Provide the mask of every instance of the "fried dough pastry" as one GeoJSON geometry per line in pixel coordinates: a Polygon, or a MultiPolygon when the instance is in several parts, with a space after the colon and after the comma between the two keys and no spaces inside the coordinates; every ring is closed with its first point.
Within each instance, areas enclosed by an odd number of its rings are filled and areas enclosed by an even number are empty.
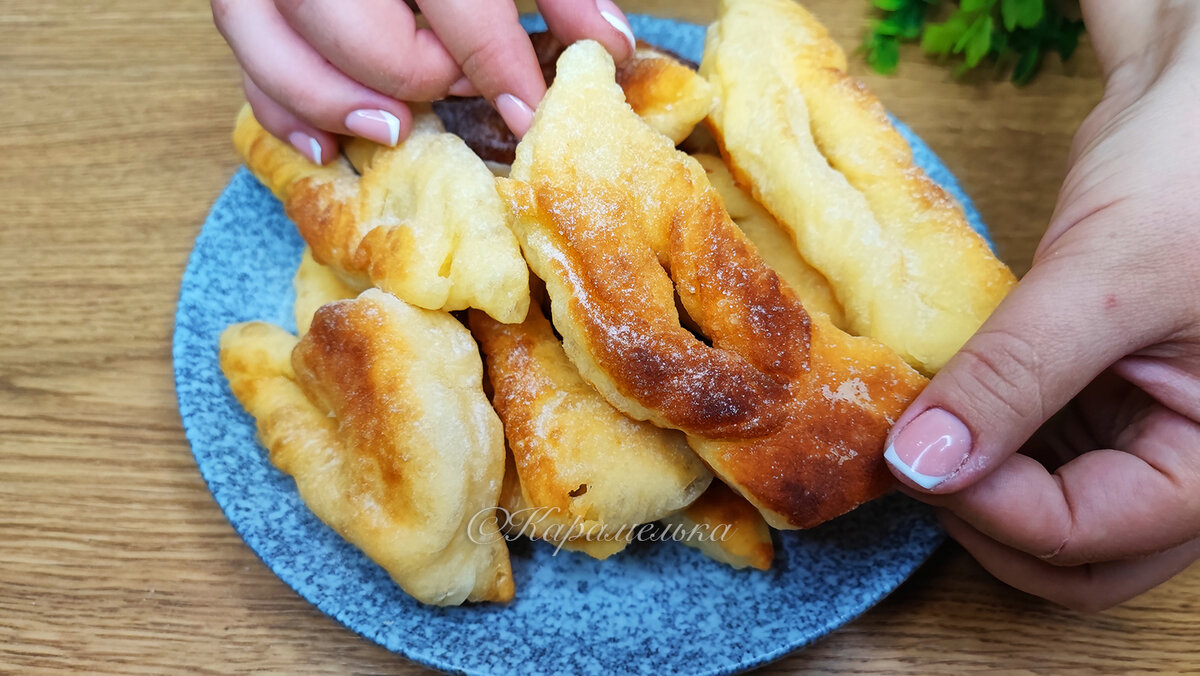
{"type": "Polygon", "coordinates": [[[257,421],[259,437],[277,468],[292,476],[305,503],[319,518],[381,565],[405,591],[426,604],[456,605],[466,601],[508,601],[514,590],[507,548],[493,521],[473,517],[497,506],[505,467],[502,428],[481,390],[482,369],[477,349],[466,329],[448,314],[416,308],[373,288],[355,299],[328,304],[318,310],[308,333],[300,341],[281,329],[259,322],[232,325],[221,337],[220,363],[235,396],[257,421]]]}
{"type": "Polygon", "coordinates": [[[793,0],[723,0],[720,19],[710,27],[701,72],[715,88],[718,104],[707,119],[737,178],[792,233],[801,256],[829,280],[855,334],[876,338],[926,373],[936,372],[978,328],[1016,281],[1010,270],[993,255],[985,241],[968,226],[961,207],[914,164],[910,148],[890,122],[880,102],[846,72],[845,55],[815,18],[793,0]]]}
{"type": "Polygon", "coordinates": [[[880,494],[892,484],[881,455],[888,428],[926,381],[883,344],[841,333],[822,312],[810,315],[730,219],[702,166],[636,117],[615,83],[611,57],[595,42],[580,42],[565,51],[558,64],[558,78],[536,112],[533,125],[518,148],[510,179],[497,180],[516,217],[513,224],[533,272],[545,282],[564,349],[583,377],[617,408],[633,418],[681,430],[711,469],[759,509],[772,527],[811,527],[880,494]],[[674,294],[711,343],[711,347],[680,326],[674,294]]]}
{"type": "Polygon", "coordinates": [[[796,294],[807,311],[818,311],[827,314],[833,323],[840,328],[846,327],[844,313],[825,277],[800,257],[790,236],[760,204],[736,183],[731,173],[719,157],[706,154],[693,154],[694,158],[704,167],[711,185],[720,194],[726,210],[733,221],[754,245],[762,258],[796,294]]]}
{"type": "Polygon", "coordinates": [[[507,456],[504,486],[501,492],[499,518],[507,538],[524,535],[530,538],[543,540],[555,547],[570,551],[580,552],[599,560],[603,560],[626,549],[631,539],[627,530],[601,534],[597,532],[590,537],[577,534],[584,527],[581,521],[574,531],[570,522],[549,521],[550,510],[531,506],[521,488],[521,483],[511,451],[507,456]]]}
{"type": "Polygon", "coordinates": [[[650,127],[668,137],[676,144],[681,143],[708,114],[714,105],[713,89],[696,71],[672,55],[639,40],[632,58],[617,69],[616,80],[623,90],[630,106],[650,127]]]}
{"type": "MultiPolygon", "coordinates": [[[[695,65],[670,52],[639,40],[633,57],[619,68],[616,77],[632,107],[650,126],[679,143],[703,120],[713,106],[713,95],[709,83],[697,74],[695,65]]],[[[433,109],[449,131],[459,136],[485,161],[504,167],[513,162],[517,140],[490,103],[482,97],[451,97],[433,104],[433,109]]],[[[548,31],[529,34],[545,80],[549,85],[555,79],[555,65],[565,46],[548,31]]]]}
{"type": "Polygon", "coordinates": [[[737,569],[751,567],[761,570],[768,570],[775,554],[769,527],[757,510],[747,501],[720,481],[714,481],[696,501],[683,510],[662,519],[662,523],[679,534],[679,541],[683,544],[698,549],[708,557],[737,569]]]}
{"type": "Polygon", "coordinates": [[[239,116],[233,140],[251,170],[284,204],[285,210],[312,249],[315,261],[332,267],[352,287],[376,286],[418,307],[451,311],[475,306],[502,322],[521,321],[528,306],[528,272],[507,222],[508,216],[496,192],[493,175],[459,138],[441,131],[440,123],[431,112],[416,113],[412,135],[396,147],[371,150],[369,165],[360,178],[342,157],[325,167],[315,166],[294,149],[264,131],[246,105],[239,116]]]}
{"type": "Polygon", "coordinates": [[[529,509],[533,516],[533,533],[542,538],[548,532],[559,534],[545,539],[560,541],[571,534],[573,547],[600,559],[622,549],[628,541],[613,542],[605,538],[672,513],[693,502],[711,482],[711,474],[691,449],[682,433],[627,418],[585,382],[567,356],[536,302],[522,324],[501,324],[477,311],[470,312],[470,326],[483,351],[493,392],[492,403],[503,424],[519,482],[520,499],[508,506],[529,509]]]}
{"type": "Polygon", "coordinates": [[[293,282],[295,292],[294,313],[298,336],[303,336],[308,330],[314,315],[318,308],[330,302],[353,298],[362,290],[350,286],[333,272],[328,266],[321,265],[313,259],[311,249],[306,246],[302,254],[293,282]]]}

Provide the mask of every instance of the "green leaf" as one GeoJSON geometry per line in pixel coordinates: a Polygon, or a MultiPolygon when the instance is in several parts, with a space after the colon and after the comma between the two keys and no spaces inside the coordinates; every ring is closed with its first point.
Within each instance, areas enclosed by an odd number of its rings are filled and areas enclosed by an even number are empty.
{"type": "Polygon", "coordinates": [[[1045,14],[1045,0],[1001,0],[1001,13],[1005,27],[1010,33],[1017,28],[1032,28],[1042,21],[1045,14]]]}
{"type": "Polygon", "coordinates": [[[899,35],[901,28],[894,19],[894,14],[884,19],[879,19],[872,22],[872,31],[874,35],[885,36],[895,36],[899,35]]]}
{"type": "Polygon", "coordinates": [[[961,0],[960,7],[963,12],[978,12],[987,9],[989,9],[994,6],[997,0],[961,0]]]}
{"type": "Polygon", "coordinates": [[[965,46],[965,61],[968,67],[975,67],[988,52],[991,46],[991,40],[994,21],[990,15],[985,15],[977,19],[972,28],[971,35],[965,46]]]}
{"type": "Polygon", "coordinates": [[[893,73],[899,64],[899,43],[919,41],[924,52],[932,57],[950,60],[956,77],[960,77],[989,58],[995,62],[998,72],[1008,71],[1013,83],[1026,84],[1039,70],[1047,54],[1057,52],[1065,62],[1076,50],[1084,26],[1057,0],[870,0],[870,4],[879,11],[865,35],[859,49],[876,72],[893,73]],[[940,22],[926,21],[931,16],[944,17],[940,22]]]}
{"type": "Polygon", "coordinates": [[[1010,34],[998,29],[992,31],[991,40],[991,45],[990,49],[992,53],[997,56],[1003,55],[1009,48],[1008,40],[1010,34]]]}
{"type": "Polygon", "coordinates": [[[899,43],[894,37],[886,36],[877,36],[872,42],[867,52],[867,63],[876,71],[883,74],[891,74],[895,72],[899,61],[899,43]]]}
{"type": "Polygon", "coordinates": [[[961,14],[955,14],[943,23],[935,23],[927,25],[921,43],[922,48],[927,54],[942,56],[949,54],[953,50],[955,45],[966,32],[970,26],[961,14]]]}
{"type": "Polygon", "coordinates": [[[1055,42],[1055,48],[1063,61],[1068,60],[1074,52],[1078,44],[1079,35],[1083,32],[1084,26],[1083,21],[1069,21],[1062,28],[1055,42]]]}
{"type": "Polygon", "coordinates": [[[920,36],[925,24],[925,9],[919,4],[913,4],[894,15],[897,23],[900,29],[898,34],[901,39],[905,41],[911,41],[916,39],[920,36]]]}
{"type": "Polygon", "coordinates": [[[1041,59],[1041,52],[1039,48],[1035,46],[1022,53],[1014,67],[1011,78],[1011,81],[1018,86],[1022,86],[1028,83],[1037,71],[1039,67],[1041,59]]]}

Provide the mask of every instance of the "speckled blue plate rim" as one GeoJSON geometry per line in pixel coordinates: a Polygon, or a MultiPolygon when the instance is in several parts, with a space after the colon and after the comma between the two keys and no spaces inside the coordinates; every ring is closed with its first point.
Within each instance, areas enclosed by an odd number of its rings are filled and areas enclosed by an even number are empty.
{"type": "MultiPolygon", "coordinates": [[[[235,444],[245,444],[249,430],[249,446],[257,455],[265,454],[253,440],[253,422],[232,399],[217,369],[215,373],[224,391],[205,399],[191,391],[198,378],[213,377],[217,344],[212,331],[197,331],[197,312],[210,310],[213,296],[221,291],[211,288],[212,247],[218,216],[230,210],[229,198],[248,190],[253,200],[274,201],[243,168],[235,176],[210,213],[187,266],[181,287],[173,354],[181,417],[203,478],[234,529],[271,570],[309,602],[356,633],[414,661],[434,668],[461,673],[518,673],[533,666],[528,662],[515,664],[485,660],[487,652],[466,661],[462,644],[439,648],[400,640],[381,625],[368,627],[338,597],[306,577],[270,540],[280,534],[236,508],[237,496],[229,495],[228,475],[218,471],[205,447],[214,438],[207,404],[223,409],[227,434],[242,434],[235,444]]],[[[760,666],[809,644],[860,615],[905,581],[945,537],[925,509],[898,496],[891,496],[806,534],[778,534],[782,558],[796,542],[798,547],[821,546],[823,539],[839,544],[857,514],[896,521],[896,513],[905,512],[898,525],[909,526],[906,540],[901,540],[904,561],[887,560],[888,569],[870,580],[863,590],[839,601],[802,626],[789,626],[790,632],[771,636],[773,646],[736,657],[708,653],[685,665],[705,664],[708,669],[686,671],[699,674],[728,674],[760,666]]],[[[703,27],[640,15],[629,15],[636,35],[697,61],[703,41],[703,27]]],[[[274,517],[299,511],[299,526],[348,559],[366,559],[304,509],[289,478],[268,466],[265,476],[286,504],[274,517]]],[[[492,616],[495,610],[482,606],[445,610],[406,603],[384,572],[368,561],[358,561],[356,570],[378,595],[432,618],[465,617],[456,611],[492,616]]],[[[978,215],[952,175],[905,126],[896,124],[913,148],[915,157],[931,176],[963,204],[973,228],[987,236],[978,215]]],[[[242,318],[231,310],[218,318],[227,323],[257,317],[292,329],[290,284],[295,262],[280,266],[275,260],[270,288],[282,284],[286,290],[269,311],[242,318]]],[[[567,556],[551,559],[545,544],[515,543],[514,558],[520,548],[530,569],[569,560],[571,568],[585,568],[593,562],[567,556]]],[[[690,570],[711,572],[715,566],[693,550],[677,546],[665,558],[654,552],[654,563],[690,564],[690,570]]],[[[293,227],[278,234],[297,254],[301,245],[293,227]]],[[[607,665],[594,662],[571,663],[581,672],[600,673],[607,665]]],[[[642,673],[655,673],[663,664],[653,661],[635,664],[642,673]]],[[[544,25],[535,17],[522,17],[527,28],[535,30],[544,25]]],[[[723,571],[724,576],[748,580],[756,573],[723,571]]]]}

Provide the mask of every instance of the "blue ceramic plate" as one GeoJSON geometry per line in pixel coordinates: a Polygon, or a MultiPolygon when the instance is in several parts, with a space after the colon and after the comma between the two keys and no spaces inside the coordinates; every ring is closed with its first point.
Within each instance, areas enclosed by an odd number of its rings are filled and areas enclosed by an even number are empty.
{"type": "MultiPolygon", "coordinates": [[[[245,169],[238,172],[215,204],[197,240],[182,282],[173,351],[180,412],[198,465],[215,499],[241,537],[284,582],[327,614],[359,634],[413,660],[440,669],[469,673],[557,674],[660,673],[723,674],[757,666],[810,643],[862,613],[904,581],[944,538],[926,509],[897,495],[889,496],[814,530],[778,534],[775,564],[769,572],[735,571],[675,542],[637,543],[606,562],[555,550],[544,543],[514,542],[511,550],[517,597],[511,604],[440,608],[421,606],[400,590],[381,569],[314,517],[299,498],[292,480],[271,466],[255,438],[254,422],[233,398],[217,365],[218,334],[230,323],[262,319],[294,330],[292,278],[303,244],[278,203],[245,169]]],[[[703,27],[634,15],[631,24],[639,36],[698,62],[703,40],[703,27]]],[[[901,127],[925,170],[965,204],[973,226],[982,229],[977,215],[949,172],[917,138],[901,127]]],[[[542,28],[536,17],[526,27],[542,28]]]]}

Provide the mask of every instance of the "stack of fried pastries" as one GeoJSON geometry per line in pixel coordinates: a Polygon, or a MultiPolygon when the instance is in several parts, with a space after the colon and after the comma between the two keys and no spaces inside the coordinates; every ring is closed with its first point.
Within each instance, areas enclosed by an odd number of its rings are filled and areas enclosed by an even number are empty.
{"type": "Polygon", "coordinates": [[[379,563],[417,600],[442,605],[513,597],[506,537],[527,536],[600,559],[619,554],[648,522],[703,535],[683,542],[730,566],[767,569],[774,553],[770,529],[811,528],[884,493],[893,485],[881,456],[889,428],[933,372],[986,317],[1013,279],[966,223],[960,208],[924,176],[874,100],[843,73],[840,52],[808,14],[787,0],[729,0],[709,35],[701,77],[668,55],[639,49],[641,76],[620,78],[610,56],[595,42],[576,43],[558,58],[555,79],[502,179],[428,113],[419,114],[415,135],[392,150],[355,140],[332,167],[315,167],[264,132],[244,110],[234,138],[254,173],[277,194],[308,244],[296,276],[296,337],[263,323],[235,324],[222,337],[221,362],[235,395],[255,418],[273,463],[291,475],[314,513],[379,563]],[[707,125],[722,155],[689,155],[675,146],[710,109],[707,125]]]}
{"type": "Polygon", "coordinates": [[[873,340],[844,334],[823,313],[810,314],[732,221],[700,164],[638,120],[614,82],[612,59],[595,43],[580,43],[567,50],[559,61],[558,79],[539,107],[534,125],[519,146],[510,179],[500,179],[501,191],[516,216],[513,225],[533,273],[544,280],[564,347],[584,378],[628,416],[686,432],[692,447],[720,477],[758,507],[770,525],[780,528],[809,527],[838,515],[885,491],[890,477],[880,459],[882,443],[891,424],[925,381],[891,350],[873,340]],[[675,295],[711,346],[680,325],[675,295]]]}

